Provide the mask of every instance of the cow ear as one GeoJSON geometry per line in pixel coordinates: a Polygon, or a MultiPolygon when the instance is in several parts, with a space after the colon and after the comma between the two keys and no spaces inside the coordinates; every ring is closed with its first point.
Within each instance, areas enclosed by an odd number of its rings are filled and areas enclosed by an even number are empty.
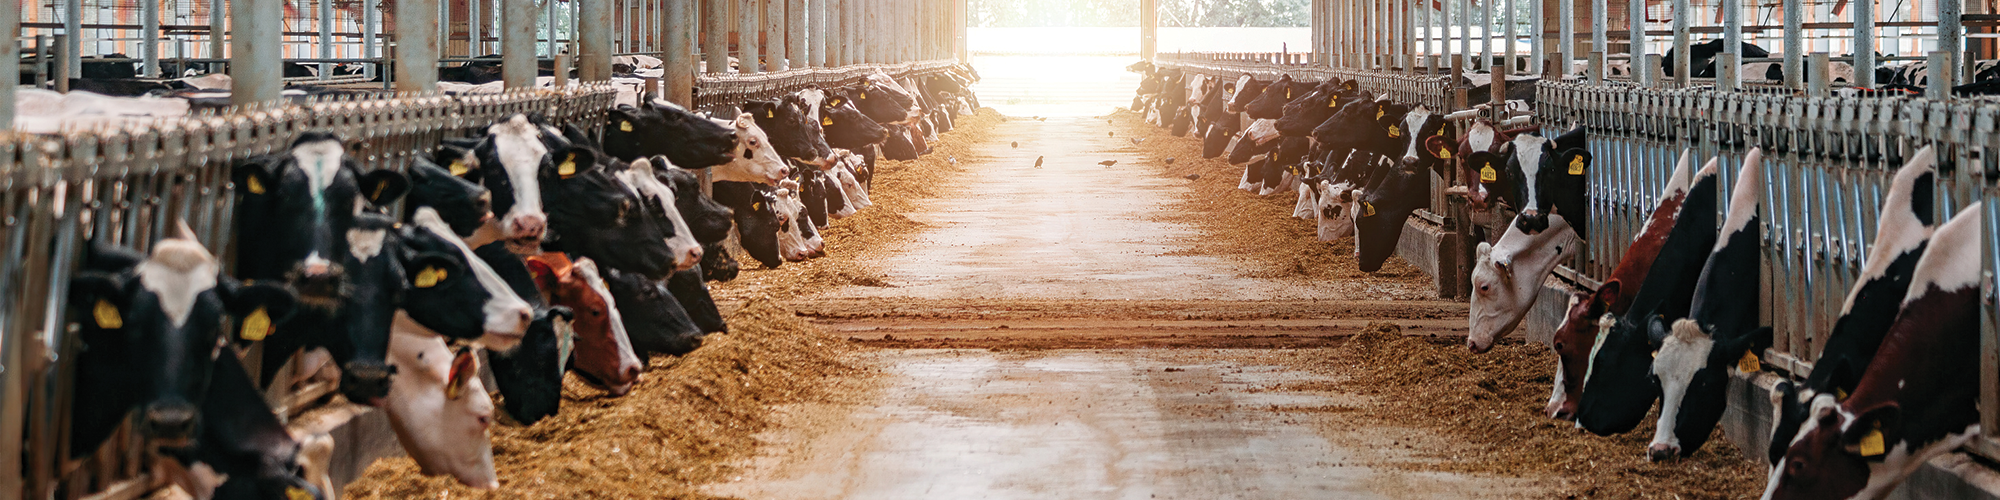
{"type": "Polygon", "coordinates": [[[448,372],[445,392],[448,399],[456,400],[468,393],[467,388],[470,381],[475,379],[479,370],[479,365],[477,357],[473,349],[468,347],[458,349],[455,353],[448,372]]]}
{"type": "Polygon", "coordinates": [[[220,279],[217,290],[222,299],[225,310],[233,317],[238,319],[238,336],[247,341],[261,340],[273,332],[275,327],[291,317],[296,308],[297,298],[291,290],[283,285],[263,283],[240,285],[230,278],[220,279]]]}
{"type": "Polygon", "coordinates": [[[555,290],[559,288],[559,278],[556,271],[552,265],[539,258],[530,257],[523,260],[534,279],[538,288],[542,290],[555,290]]]}
{"type": "Polygon", "coordinates": [[[1592,163],[1593,155],[1585,149],[1579,148],[1565,149],[1555,157],[1558,162],[1555,166],[1570,175],[1577,176],[1585,175],[1589,167],[1592,163]]]}
{"type": "Polygon", "coordinates": [[[573,310],[566,306],[551,306],[545,313],[547,318],[552,320],[556,318],[559,318],[565,321],[573,321],[575,315],[573,310]]]}
{"type": "Polygon", "coordinates": [[[1562,134],[1555,138],[1556,147],[1560,149],[1580,149],[1586,147],[1587,132],[1584,127],[1580,126],[1570,131],[1562,134]]]}
{"type": "Polygon", "coordinates": [[[238,192],[250,195],[264,195],[275,189],[282,159],[273,155],[267,155],[248,159],[236,165],[232,172],[232,180],[238,192]]]}
{"type": "Polygon", "coordinates": [[[1599,314],[1609,309],[1611,304],[1619,295],[1622,284],[1619,280],[1614,279],[1605,282],[1595,291],[1593,303],[1590,310],[1593,315],[1599,314]]]}
{"type": "Polygon", "coordinates": [[[600,141],[595,140],[584,130],[572,123],[563,125],[562,129],[562,133],[564,137],[573,143],[578,144],[596,144],[600,141]]]}
{"type": "Polygon", "coordinates": [[[125,275],[90,271],[84,271],[71,278],[68,295],[70,302],[84,319],[83,323],[101,329],[117,329],[123,326],[124,312],[129,305],[130,294],[128,288],[137,280],[128,280],[125,275]]]}
{"type": "Polygon", "coordinates": [[[391,204],[406,194],[410,186],[410,181],[404,174],[386,169],[377,169],[362,175],[360,179],[360,189],[370,203],[379,206],[391,204]]]}
{"type": "Polygon", "coordinates": [[[1900,407],[1894,403],[1888,403],[1861,412],[1841,430],[1841,441],[1846,451],[1865,457],[1876,457],[1885,454],[1892,441],[1884,432],[1885,428],[1894,430],[1901,416],[1900,407]]]}
{"type": "Polygon", "coordinates": [[[454,276],[462,275],[466,268],[460,259],[448,254],[433,252],[424,252],[418,254],[405,263],[405,269],[413,270],[409,275],[409,282],[413,287],[421,289],[434,287],[444,282],[454,276]]]}

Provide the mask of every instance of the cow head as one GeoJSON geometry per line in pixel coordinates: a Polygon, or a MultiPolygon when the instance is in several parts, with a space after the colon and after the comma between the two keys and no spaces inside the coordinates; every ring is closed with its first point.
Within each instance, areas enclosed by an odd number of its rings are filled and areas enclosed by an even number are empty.
{"type": "Polygon", "coordinates": [[[402,447],[426,475],[447,475],[470,487],[485,489],[498,488],[498,483],[492,460],[490,429],[493,419],[494,405],[479,375],[480,363],[474,348],[464,347],[455,350],[446,345],[442,338],[410,332],[397,332],[391,344],[392,358],[399,368],[385,408],[402,447]]]}
{"type": "Polygon", "coordinates": [[[235,214],[238,234],[256,234],[258,238],[245,238],[237,242],[236,276],[252,280],[291,280],[301,293],[322,298],[340,282],[340,271],[334,263],[348,252],[343,234],[353,226],[355,216],[370,205],[392,203],[408,188],[407,178],[386,169],[362,174],[338,137],[324,132],[308,132],[300,134],[285,152],[250,160],[235,168],[231,178],[239,195],[235,214]]]}
{"type": "Polygon", "coordinates": [[[1487,120],[1479,119],[1469,126],[1458,144],[1456,154],[1459,161],[1459,178],[1467,188],[1466,197],[1469,209],[1476,211],[1492,210],[1496,204],[1503,203],[1512,208],[1519,208],[1521,201],[1517,197],[1519,180],[1514,176],[1515,172],[1507,168],[1506,159],[1500,155],[1503,145],[1512,142],[1512,135],[1498,130],[1487,120]]]}
{"type": "Polygon", "coordinates": [[[1670,335],[1664,338],[1651,368],[1661,385],[1663,399],[1655,437],[1647,450],[1650,458],[1657,461],[1691,454],[1700,448],[1720,420],[1727,401],[1729,370],[1745,363],[1754,365],[1755,354],[1771,344],[1769,328],[1758,328],[1758,301],[1743,299],[1743,290],[1755,288],[1761,272],[1762,235],[1758,219],[1759,202],[1764,186],[1761,173],[1761,149],[1753,148],[1743,160],[1720,237],[1703,267],[1689,317],[1673,322],[1670,335]]]}
{"type": "Polygon", "coordinates": [[[656,194],[636,192],[616,175],[597,162],[595,151],[588,148],[574,148],[565,153],[564,169],[551,172],[543,186],[545,197],[553,202],[549,208],[549,219],[555,229],[549,245],[562,251],[590,257],[601,265],[625,270],[661,279],[676,269],[681,258],[668,243],[673,227],[659,223],[668,220],[672,200],[660,200],[656,194]]]}
{"type": "Polygon", "coordinates": [[[1285,105],[1282,116],[1275,124],[1281,134],[1294,137],[1309,136],[1312,130],[1333,116],[1342,104],[1349,103],[1359,97],[1359,91],[1348,92],[1345,83],[1336,78],[1321,83],[1310,93],[1295,99],[1285,105]]]}
{"type": "Polygon", "coordinates": [[[796,262],[805,260],[823,255],[823,244],[818,242],[818,236],[812,224],[805,219],[805,206],[800,197],[800,184],[789,179],[780,183],[778,188],[771,193],[777,202],[772,206],[777,215],[777,238],[781,252],[786,260],[796,262]]]}
{"type": "Polygon", "coordinates": [[[740,153],[735,129],[729,124],[720,124],[696,115],[670,102],[655,100],[637,107],[620,106],[609,111],[602,144],[606,153],[613,157],[628,161],[651,155],[664,155],[680,168],[699,169],[730,163],[740,153]]]}
{"type": "Polygon", "coordinates": [[[1400,159],[1409,136],[1399,123],[1410,110],[1409,106],[1357,97],[1353,102],[1342,105],[1331,118],[1322,123],[1312,131],[1312,137],[1322,151],[1331,151],[1338,155],[1344,155],[1346,150],[1360,150],[1400,159]],[[1395,136],[1391,135],[1391,126],[1397,127],[1395,136]]]}
{"type": "Polygon", "coordinates": [[[785,260],[781,254],[778,233],[782,224],[777,211],[777,199],[770,188],[761,184],[737,182],[714,182],[712,192],[716,200],[732,209],[739,244],[754,258],[768,268],[778,268],[785,260]]]}
{"type": "Polygon", "coordinates": [[[491,209],[498,216],[488,222],[487,227],[495,239],[506,242],[515,253],[536,253],[550,222],[544,206],[546,188],[540,185],[543,179],[564,170],[573,172],[580,164],[565,151],[558,151],[567,141],[535,119],[517,114],[488,127],[487,139],[474,150],[480,167],[465,176],[468,180],[480,183],[492,193],[491,209]]]}
{"type": "Polygon", "coordinates": [[[864,149],[871,145],[882,143],[888,139],[889,130],[861,112],[845,94],[833,93],[825,98],[819,110],[819,124],[825,135],[825,140],[830,147],[854,150],[864,149]]]}
{"type": "Polygon", "coordinates": [[[1296,92],[1300,95],[1294,95],[1293,82],[1289,74],[1281,76],[1278,80],[1267,86],[1265,92],[1260,92],[1258,96],[1244,106],[1244,111],[1254,119],[1277,119],[1283,116],[1285,105],[1295,98],[1303,96],[1303,92],[1296,92]]]}
{"type": "Polygon", "coordinates": [[[733,161],[716,167],[713,179],[719,181],[755,182],[772,184],[788,176],[790,172],[783,157],[779,155],[771,144],[768,135],[756,124],[752,114],[742,113],[732,121],[716,120],[718,124],[734,127],[736,140],[733,161]]]}
{"type": "MultiPolygon", "coordinates": [[[[678,271],[692,268],[699,263],[703,251],[681,213],[674,189],[660,181],[650,160],[643,157],[627,165],[625,169],[614,174],[626,187],[639,195],[640,199],[650,204],[642,213],[654,218],[654,224],[667,234],[665,242],[673,256],[674,269],[678,271]]],[[[663,165],[664,169],[672,169],[672,165],[663,165]]]]}
{"type": "Polygon", "coordinates": [[[1391,136],[1402,142],[1401,161],[1407,165],[1428,168],[1442,177],[1450,164],[1451,150],[1457,144],[1456,127],[1421,105],[1404,114],[1402,120],[1390,128],[1391,136]]]}
{"type": "Polygon", "coordinates": [[[807,165],[823,169],[831,163],[831,151],[826,142],[821,124],[811,118],[812,110],[802,97],[796,94],[788,94],[776,101],[750,101],[744,105],[744,111],[752,116],[759,127],[768,134],[771,144],[778,155],[798,165],[807,165]]]}
{"type": "Polygon", "coordinates": [[[1262,95],[1263,91],[1270,86],[1270,82],[1259,80],[1247,74],[1238,79],[1235,91],[1226,105],[1226,113],[1244,113],[1248,105],[1262,95]]]}
{"type": "Polygon", "coordinates": [[[96,429],[79,426],[75,450],[93,450],[127,412],[137,410],[137,431],[151,439],[182,440],[196,437],[198,418],[217,356],[236,354],[222,352],[225,317],[233,317],[240,328],[261,337],[289,317],[295,304],[292,292],[273,284],[242,285],[220,274],[220,264],[183,226],[178,236],[156,242],[149,258],[121,271],[85,271],[71,281],[70,302],[81,317],[79,334],[90,346],[79,362],[84,366],[117,371],[122,377],[79,376],[77,391],[103,400],[77,405],[77,421],[109,424],[96,429]]]}
{"type": "Polygon", "coordinates": [[[619,317],[624,323],[632,346],[641,358],[657,353],[661,354],[678,355],[690,352],[700,345],[702,333],[672,294],[660,281],[613,268],[600,268],[604,281],[620,311],[619,317]]]}
{"type": "Polygon", "coordinates": [[[575,368],[582,379],[615,395],[624,395],[630,391],[644,367],[634,352],[615,302],[605,285],[594,262],[582,257],[573,262],[561,253],[552,252],[526,258],[526,263],[535,276],[538,287],[548,295],[551,304],[568,307],[576,314],[572,326],[576,336],[574,352],[575,368]]]}
{"type": "Polygon", "coordinates": [[[1496,339],[1514,330],[1538,297],[1544,279],[1555,266],[1577,254],[1582,245],[1581,239],[1560,216],[1551,217],[1561,225],[1552,230],[1528,234],[1511,225],[1494,244],[1480,243],[1476,251],[1474,271],[1471,276],[1472,293],[1469,314],[1470,321],[1467,342],[1468,349],[1476,353],[1482,353],[1490,349],[1496,339]]]}
{"type": "Polygon", "coordinates": [[[1307,185],[1315,190],[1313,207],[1317,238],[1321,241],[1332,242],[1353,233],[1355,222],[1355,195],[1358,190],[1349,182],[1329,182],[1322,180],[1311,180],[1307,185]]]}
{"type": "Polygon", "coordinates": [[[436,210],[424,207],[417,209],[401,233],[403,267],[411,277],[410,288],[403,299],[403,310],[412,320],[435,333],[455,339],[475,340],[489,349],[506,351],[518,343],[531,320],[532,310],[496,272],[455,235],[436,210]]]}
{"type": "Polygon", "coordinates": [[[860,156],[842,150],[835,153],[840,159],[834,172],[850,205],[857,209],[866,208],[872,206],[867,189],[861,180],[858,173],[866,168],[860,156]]]}
{"type": "Polygon", "coordinates": [[[1507,157],[1507,170],[1519,180],[1516,190],[1520,215],[1514,222],[1522,231],[1533,234],[1550,228],[1548,215],[1561,212],[1580,236],[1587,237],[1587,171],[1593,157],[1585,148],[1585,129],[1580,127],[1552,140],[1533,134],[1518,135],[1503,147],[1502,156],[1507,157]]]}

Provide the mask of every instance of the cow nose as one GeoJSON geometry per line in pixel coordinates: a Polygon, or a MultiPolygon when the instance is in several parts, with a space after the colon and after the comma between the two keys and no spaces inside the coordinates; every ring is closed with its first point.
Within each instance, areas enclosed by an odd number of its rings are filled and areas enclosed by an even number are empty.
{"type": "Polygon", "coordinates": [[[511,228],[515,238],[539,238],[546,231],[546,216],[539,214],[531,214],[516,217],[511,228]]]}
{"type": "Polygon", "coordinates": [[[1661,462],[1673,459],[1679,452],[1678,446],[1666,443],[1656,443],[1649,446],[1648,451],[1648,460],[1655,462],[1661,462]]]}
{"type": "Polygon", "coordinates": [[[1575,404],[1566,399],[1564,401],[1553,406],[1549,413],[1550,418],[1561,420],[1575,420],[1575,404]]]}
{"type": "Polygon", "coordinates": [[[632,383],[638,380],[643,370],[640,365],[635,364],[626,366],[620,373],[620,382],[626,384],[632,383]]]}
{"type": "Polygon", "coordinates": [[[331,271],[331,262],[315,255],[308,258],[303,264],[302,269],[306,277],[322,277],[328,275],[331,271]]]}
{"type": "Polygon", "coordinates": [[[789,177],[791,173],[791,169],[787,167],[781,167],[778,171],[778,177],[789,177]]]}
{"type": "Polygon", "coordinates": [[[379,361],[354,360],[342,366],[342,379],[340,385],[341,392],[350,401],[371,406],[380,406],[388,394],[391,376],[395,371],[393,367],[379,361]]]}
{"type": "Polygon", "coordinates": [[[1470,352],[1474,354],[1482,354],[1491,349],[1491,344],[1483,345],[1477,341],[1472,339],[1467,339],[1467,347],[1470,352]]]}
{"type": "Polygon", "coordinates": [[[144,428],[147,435],[153,438],[174,440],[192,437],[197,413],[193,405],[186,403],[155,403],[147,407],[144,412],[144,428]]]}
{"type": "Polygon", "coordinates": [[[1402,158],[1402,162],[1406,165],[1414,165],[1419,161],[1419,157],[1412,155],[1407,155],[1402,158]]]}

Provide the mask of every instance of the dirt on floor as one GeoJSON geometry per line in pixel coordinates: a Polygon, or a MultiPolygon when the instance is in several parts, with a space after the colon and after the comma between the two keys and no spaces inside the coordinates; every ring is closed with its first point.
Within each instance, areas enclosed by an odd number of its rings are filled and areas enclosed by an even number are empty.
{"type": "Polygon", "coordinates": [[[1183,252],[1237,259],[1247,268],[1246,277],[1314,281],[1340,280],[1360,285],[1383,284],[1429,284],[1431,278],[1399,257],[1391,257],[1377,273],[1364,273],[1357,269],[1353,236],[1327,243],[1318,240],[1314,220],[1291,217],[1298,193],[1289,191],[1263,196],[1237,189],[1244,166],[1227,164],[1225,156],[1207,160],[1201,157],[1201,140],[1193,136],[1175,137],[1166,129],[1145,123],[1140,114],[1122,109],[1104,118],[1119,136],[1143,140],[1131,147],[1143,151],[1159,175],[1191,183],[1192,191],[1183,195],[1182,208],[1161,213],[1161,219],[1197,227],[1206,238],[1200,246],[1183,252]]]}

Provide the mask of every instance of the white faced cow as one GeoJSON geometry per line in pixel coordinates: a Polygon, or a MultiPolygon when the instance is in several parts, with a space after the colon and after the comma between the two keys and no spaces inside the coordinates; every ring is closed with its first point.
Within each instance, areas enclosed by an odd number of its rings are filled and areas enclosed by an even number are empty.
{"type": "Polygon", "coordinates": [[[391,341],[391,356],[398,369],[385,406],[393,430],[401,444],[426,475],[448,475],[468,486],[484,489],[497,489],[498,483],[493,464],[489,431],[495,407],[479,377],[479,361],[473,349],[465,348],[455,352],[444,343],[442,338],[409,332],[396,332],[391,341]]]}
{"type": "Polygon", "coordinates": [[[715,181],[727,181],[748,182],[772,185],[789,176],[789,170],[784,161],[771,144],[768,136],[755,122],[753,115],[744,112],[732,120],[713,120],[717,123],[734,129],[736,143],[732,161],[715,167],[712,174],[715,181]]]}
{"type": "MultiPolygon", "coordinates": [[[[690,269],[700,262],[703,252],[701,245],[696,241],[691,230],[676,205],[675,194],[672,189],[659,181],[653,172],[654,167],[649,159],[641,158],[630,163],[627,168],[614,174],[625,185],[640,195],[641,199],[656,201],[660,206],[659,213],[664,214],[673,229],[672,235],[665,240],[673,257],[676,271],[690,269]]],[[[670,164],[664,168],[673,168],[670,164]]]]}
{"type": "Polygon", "coordinates": [[[1591,156],[1584,148],[1583,128],[1551,140],[1534,134],[1521,134],[1503,147],[1508,173],[1521,181],[1517,186],[1520,212],[1495,244],[1480,243],[1471,280],[1473,291],[1470,302],[1468,348],[1477,353],[1490,349],[1494,339],[1513,332],[1539,295],[1540,284],[1558,263],[1579,251],[1587,228],[1585,181],[1591,156]]]}

